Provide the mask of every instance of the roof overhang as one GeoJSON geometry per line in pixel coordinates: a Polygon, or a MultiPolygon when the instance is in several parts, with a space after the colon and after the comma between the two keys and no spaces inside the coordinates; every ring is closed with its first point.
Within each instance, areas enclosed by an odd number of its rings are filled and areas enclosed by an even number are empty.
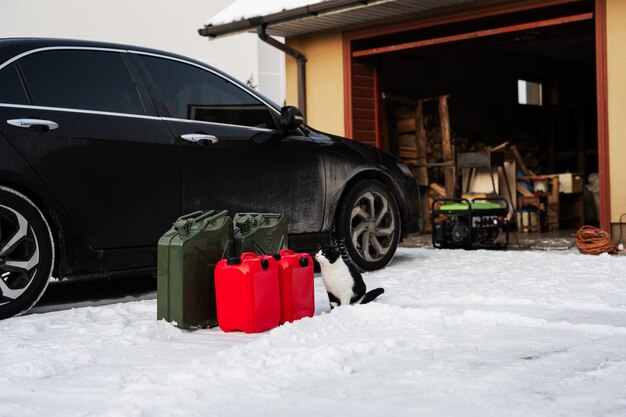
{"type": "Polygon", "coordinates": [[[347,27],[387,18],[396,18],[409,15],[457,5],[465,3],[473,3],[480,0],[325,0],[316,2],[311,0],[310,4],[291,8],[287,6],[276,12],[255,15],[254,11],[246,14],[251,17],[235,16],[210,20],[198,31],[202,36],[215,37],[256,30],[258,26],[264,25],[268,34],[276,36],[289,37],[314,32],[347,27]]]}

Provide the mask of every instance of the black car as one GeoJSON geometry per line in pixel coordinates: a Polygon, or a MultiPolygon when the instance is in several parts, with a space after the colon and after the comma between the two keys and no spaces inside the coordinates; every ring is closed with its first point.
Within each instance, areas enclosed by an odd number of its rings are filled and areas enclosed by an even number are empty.
{"type": "Polygon", "coordinates": [[[343,246],[356,264],[364,270],[380,269],[390,262],[402,237],[419,231],[419,193],[410,170],[398,158],[360,143],[315,131],[304,124],[297,108],[281,107],[227,75],[203,63],[175,54],[131,46],[59,39],[0,39],[0,317],[12,316],[30,308],[40,298],[51,276],[62,278],[94,277],[156,270],[156,242],[178,216],[201,209],[227,209],[231,212],[278,212],[288,215],[291,248],[308,252],[333,241],[343,246]]]}

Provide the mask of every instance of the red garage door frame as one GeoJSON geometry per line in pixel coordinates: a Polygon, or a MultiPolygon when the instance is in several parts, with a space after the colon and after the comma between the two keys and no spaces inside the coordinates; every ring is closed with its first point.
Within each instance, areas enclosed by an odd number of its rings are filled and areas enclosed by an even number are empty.
{"type": "MultiPolygon", "coordinates": [[[[359,140],[362,133],[355,124],[355,102],[368,103],[361,97],[355,97],[354,84],[352,41],[377,37],[383,35],[465,21],[552,6],[580,2],[580,0],[529,0],[517,3],[504,4],[478,9],[474,9],[456,12],[448,15],[430,18],[413,22],[393,24],[343,33],[344,96],[344,124],[345,136],[359,140]]],[[[604,230],[609,230],[611,223],[610,198],[609,151],[608,122],[606,24],[606,0],[594,0],[595,35],[596,45],[596,75],[598,147],[600,192],[600,227],[604,230]]],[[[374,141],[368,140],[380,147],[381,128],[380,101],[380,92],[377,72],[373,68],[371,80],[372,99],[370,105],[374,115],[374,141]]],[[[368,109],[359,108],[357,113],[362,114],[368,109]]]]}

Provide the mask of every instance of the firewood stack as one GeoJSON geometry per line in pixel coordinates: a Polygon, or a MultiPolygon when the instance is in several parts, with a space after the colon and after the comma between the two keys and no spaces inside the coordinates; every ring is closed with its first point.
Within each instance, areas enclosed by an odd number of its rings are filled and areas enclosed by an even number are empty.
{"type": "Polygon", "coordinates": [[[444,173],[442,167],[434,166],[428,166],[428,161],[435,162],[443,162],[443,156],[441,138],[441,128],[433,122],[433,117],[429,115],[424,117],[425,150],[425,152],[418,151],[418,143],[415,125],[416,118],[415,109],[398,105],[395,109],[397,119],[396,126],[398,137],[398,156],[404,160],[412,169],[420,185],[428,186],[433,183],[444,184],[444,173]],[[417,168],[425,168],[421,170],[417,168]]]}
{"type": "Polygon", "coordinates": [[[395,104],[395,126],[398,142],[398,154],[412,170],[420,186],[430,187],[428,198],[424,198],[422,211],[425,219],[429,219],[431,203],[434,198],[455,196],[456,173],[455,168],[454,148],[451,138],[451,133],[448,110],[448,96],[441,96],[433,98],[417,100],[413,100],[405,98],[389,97],[395,104]]]}

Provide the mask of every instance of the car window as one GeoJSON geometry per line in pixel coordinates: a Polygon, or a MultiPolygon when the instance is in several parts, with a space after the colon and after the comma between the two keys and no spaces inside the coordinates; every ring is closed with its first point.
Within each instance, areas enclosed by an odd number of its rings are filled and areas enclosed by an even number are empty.
{"type": "Polygon", "coordinates": [[[22,84],[20,80],[15,66],[12,64],[0,70],[0,103],[23,104],[28,104],[28,100],[22,84]]]}
{"type": "Polygon", "coordinates": [[[171,117],[178,118],[220,123],[268,128],[275,129],[276,125],[268,107],[257,99],[229,81],[210,72],[194,66],[166,59],[142,55],[140,58],[149,71],[167,106],[171,117]]]}
{"type": "Polygon", "coordinates": [[[114,52],[83,50],[55,50],[40,52],[26,56],[19,61],[34,105],[135,114],[146,114],[135,84],[120,53],[114,52]]]}

